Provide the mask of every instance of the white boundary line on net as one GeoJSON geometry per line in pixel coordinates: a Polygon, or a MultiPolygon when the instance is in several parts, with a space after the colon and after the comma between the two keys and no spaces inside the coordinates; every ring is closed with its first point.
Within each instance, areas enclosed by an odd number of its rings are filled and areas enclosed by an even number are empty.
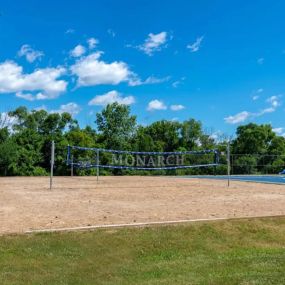
{"type": "Polygon", "coordinates": [[[61,228],[41,229],[29,230],[24,232],[25,234],[40,233],[64,232],[79,231],[84,231],[100,229],[111,229],[115,228],[134,227],[144,227],[158,225],[163,225],[180,224],[184,223],[207,222],[219,221],[234,220],[248,219],[259,218],[269,218],[284,217],[284,215],[274,215],[272,216],[252,216],[244,217],[222,218],[214,218],[206,219],[208,218],[200,219],[194,219],[178,220],[168,221],[148,222],[134,223],[112,224],[103,225],[85,226],[73,227],[61,228]]]}

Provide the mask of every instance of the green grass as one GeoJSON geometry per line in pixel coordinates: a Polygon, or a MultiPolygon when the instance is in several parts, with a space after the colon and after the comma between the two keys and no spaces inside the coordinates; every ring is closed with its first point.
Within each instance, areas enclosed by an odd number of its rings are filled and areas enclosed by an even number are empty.
{"type": "Polygon", "coordinates": [[[91,232],[78,232],[43,234],[4,236],[0,237],[0,284],[58,284],[183,284],[285,284],[285,218],[269,218],[265,219],[242,220],[161,227],[118,229],[120,230],[99,230],[91,232]]]}

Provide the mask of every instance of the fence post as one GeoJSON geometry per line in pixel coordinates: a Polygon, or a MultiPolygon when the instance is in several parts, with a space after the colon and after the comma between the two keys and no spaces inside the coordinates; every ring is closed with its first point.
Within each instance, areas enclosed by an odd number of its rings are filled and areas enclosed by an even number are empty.
{"type": "Polygon", "coordinates": [[[99,149],[97,149],[96,154],[96,164],[97,168],[96,166],[97,178],[97,184],[99,180],[99,149]]]}
{"type": "Polygon", "coordinates": [[[228,188],[230,185],[230,180],[231,168],[230,153],[230,141],[228,141],[227,148],[227,167],[228,183],[228,188]]]}
{"type": "Polygon", "coordinates": [[[73,177],[74,173],[73,160],[73,154],[71,157],[71,177],[73,177]]]}
{"type": "Polygon", "coordinates": [[[52,188],[53,182],[53,178],[54,162],[55,149],[55,145],[54,141],[52,141],[51,146],[51,158],[50,165],[51,163],[50,176],[50,191],[52,188]]]}

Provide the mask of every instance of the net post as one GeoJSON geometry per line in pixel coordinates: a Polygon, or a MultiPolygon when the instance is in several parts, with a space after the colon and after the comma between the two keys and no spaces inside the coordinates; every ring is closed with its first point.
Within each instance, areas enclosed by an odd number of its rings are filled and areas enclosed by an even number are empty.
{"type": "Polygon", "coordinates": [[[74,175],[74,171],[73,162],[73,155],[71,155],[71,177],[75,176],[74,175]]]}
{"type": "Polygon", "coordinates": [[[70,145],[68,145],[67,148],[67,156],[66,161],[67,165],[69,165],[70,159],[70,145]]]}
{"type": "Polygon", "coordinates": [[[217,174],[217,166],[219,163],[219,153],[216,149],[214,152],[214,165],[215,163],[214,170],[214,176],[218,175],[217,174]]]}
{"type": "Polygon", "coordinates": [[[50,167],[51,165],[50,172],[50,190],[52,190],[53,182],[53,178],[54,162],[55,149],[55,145],[54,141],[52,141],[51,146],[51,154],[50,167]]]}
{"type": "Polygon", "coordinates": [[[227,169],[228,183],[228,187],[230,187],[230,180],[231,168],[230,153],[230,141],[228,141],[227,146],[227,169]]]}
{"type": "Polygon", "coordinates": [[[99,180],[99,149],[97,149],[96,152],[96,166],[97,180],[97,184],[99,180]]]}

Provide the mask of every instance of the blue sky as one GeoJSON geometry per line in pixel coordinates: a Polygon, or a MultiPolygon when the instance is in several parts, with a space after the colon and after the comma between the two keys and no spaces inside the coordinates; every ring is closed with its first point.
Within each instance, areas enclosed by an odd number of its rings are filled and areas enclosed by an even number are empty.
{"type": "Polygon", "coordinates": [[[23,104],[31,109],[36,108],[44,108],[48,111],[72,111],[82,126],[94,123],[96,112],[100,111],[106,103],[116,101],[131,105],[132,112],[138,116],[139,123],[148,124],[158,119],[181,120],[192,118],[201,120],[206,128],[214,132],[223,132],[229,135],[233,134],[237,125],[253,122],[260,123],[271,123],[278,134],[285,134],[285,113],[283,104],[285,91],[285,39],[284,35],[285,19],[283,14],[285,10],[285,1],[181,1],[151,1],[147,0],[127,1],[104,0],[100,1],[10,1],[2,2],[0,8],[0,112],[5,112],[23,104]]]}

